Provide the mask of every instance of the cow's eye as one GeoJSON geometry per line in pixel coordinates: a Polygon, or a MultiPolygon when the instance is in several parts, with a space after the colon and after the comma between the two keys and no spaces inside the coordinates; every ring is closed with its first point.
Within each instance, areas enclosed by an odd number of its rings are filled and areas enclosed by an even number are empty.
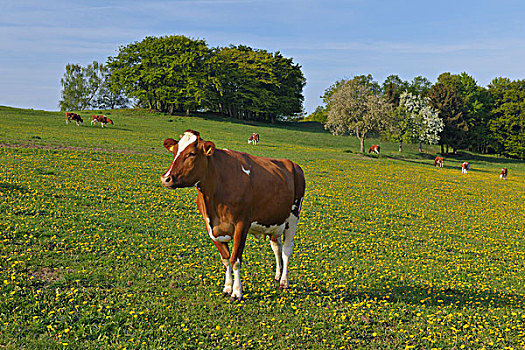
{"type": "Polygon", "coordinates": [[[189,152],[188,156],[191,157],[197,156],[196,155],[196,153],[194,152],[189,152]]]}

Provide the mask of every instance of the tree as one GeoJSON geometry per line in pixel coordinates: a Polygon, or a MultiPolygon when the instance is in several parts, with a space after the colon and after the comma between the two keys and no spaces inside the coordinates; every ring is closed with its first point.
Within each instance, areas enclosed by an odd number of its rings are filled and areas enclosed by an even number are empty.
{"type": "Polygon", "coordinates": [[[160,38],[152,37],[147,37],[140,42],[136,42],[120,48],[117,56],[108,58],[108,66],[111,72],[108,83],[112,92],[124,91],[127,96],[137,99],[142,105],[172,114],[176,111],[185,111],[187,115],[192,110],[200,108],[208,86],[210,51],[204,41],[191,39],[184,36],[165,36],[160,38]]]}
{"type": "Polygon", "coordinates": [[[525,80],[511,81],[505,78],[499,78],[494,80],[489,86],[489,90],[494,97],[494,101],[493,119],[490,121],[489,126],[494,138],[498,152],[510,156],[525,159],[525,80]]]}
{"type": "Polygon", "coordinates": [[[422,152],[422,144],[425,143],[433,144],[439,142],[439,134],[443,129],[443,123],[437,112],[430,107],[429,103],[429,99],[411,93],[405,92],[401,94],[399,105],[390,115],[386,121],[384,130],[388,139],[399,142],[399,152],[401,152],[403,142],[418,142],[419,146],[419,152],[422,152]]]}
{"type": "Polygon", "coordinates": [[[409,131],[413,139],[418,142],[418,148],[419,152],[422,152],[422,144],[425,143],[434,144],[438,143],[440,138],[439,135],[444,128],[444,124],[441,118],[439,118],[439,112],[432,109],[428,98],[424,98],[410,93],[404,93],[401,97],[400,106],[405,110],[408,117],[406,123],[408,132],[409,131]]]}
{"type": "Polygon", "coordinates": [[[428,94],[430,105],[434,110],[438,111],[440,116],[443,120],[444,124],[444,128],[440,135],[440,139],[439,143],[441,147],[441,153],[444,154],[446,149],[447,154],[449,146],[453,148],[454,151],[463,145],[466,138],[466,132],[468,131],[468,127],[463,117],[463,103],[456,90],[453,85],[446,85],[442,83],[437,83],[433,85],[428,94]]]}
{"type": "Polygon", "coordinates": [[[467,139],[467,146],[471,149],[483,153],[487,153],[489,144],[492,136],[489,130],[489,126],[491,115],[492,103],[490,94],[487,89],[477,85],[476,81],[466,73],[460,73],[460,93],[463,100],[465,114],[464,118],[468,128],[467,139]]]}
{"type": "Polygon", "coordinates": [[[213,50],[214,54],[212,68],[212,75],[214,79],[207,97],[207,105],[210,110],[216,111],[238,119],[250,119],[275,121],[277,119],[284,119],[302,113],[303,98],[302,91],[306,82],[299,65],[293,63],[292,59],[283,57],[279,52],[271,53],[265,50],[259,50],[244,46],[231,46],[226,48],[217,48],[213,50]]]}
{"type": "Polygon", "coordinates": [[[406,91],[412,93],[413,95],[417,95],[423,97],[427,97],[428,93],[432,86],[432,83],[426,78],[422,76],[415,76],[411,82],[409,82],[406,91]]]}
{"type": "Polygon", "coordinates": [[[59,106],[61,110],[84,110],[91,107],[93,100],[96,95],[98,90],[104,79],[104,66],[96,61],[92,61],[94,62],[85,67],[78,64],[66,64],[66,71],[60,82],[62,86],[61,99],[59,102],[59,106]]]}
{"type": "Polygon", "coordinates": [[[342,135],[347,133],[352,135],[356,135],[360,142],[360,149],[362,153],[365,150],[364,141],[369,133],[373,131],[378,131],[381,127],[381,119],[383,115],[391,113],[391,104],[377,94],[380,89],[374,89],[374,84],[370,84],[370,81],[361,79],[362,75],[346,81],[341,81],[328,98],[328,114],[325,128],[335,135],[342,135]]]}
{"type": "Polygon", "coordinates": [[[402,153],[403,142],[410,142],[411,138],[411,134],[409,132],[409,121],[408,114],[403,106],[399,104],[384,120],[383,137],[394,142],[398,142],[398,151],[402,153]]]}
{"type": "Polygon", "coordinates": [[[313,112],[304,119],[304,121],[314,121],[322,123],[326,123],[327,119],[327,110],[325,106],[318,106],[313,112]]]}
{"type": "Polygon", "coordinates": [[[109,83],[106,80],[100,87],[96,97],[94,100],[93,107],[96,109],[107,109],[126,108],[130,103],[129,99],[124,96],[122,90],[114,92],[110,87],[109,83]]]}
{"type": "Polygon", "coordinates": [[[389,75],[385,80],[382,85],[382,91],[385,99],[395,107],[399,106],[400,97],[402,93],[408,89],[408,83],[400,78],[396,75],[389,75]]]}
{"type": "Polygon", "coordinates": [[[481,152],[486,152],[491,137],[488,128],[490,118],[491,100],[487,89],[478,86],[474,78],[464,72],[460,74],[443,73],[438,78],[438,82],[447,86],[453,91],[455,91],[457,96],[461,101],[462,107],[462,126],[458,132],[458,136],[462,139],[460,146],[481,152]]]}

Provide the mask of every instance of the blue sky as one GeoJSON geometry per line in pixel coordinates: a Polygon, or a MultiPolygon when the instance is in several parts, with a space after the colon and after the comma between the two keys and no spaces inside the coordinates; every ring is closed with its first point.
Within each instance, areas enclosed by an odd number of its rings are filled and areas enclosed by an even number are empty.
{"type": "Polygon", "coordinates": [[[411,0],[384,1],[374,0],[160,0],[141,1],[125,0],[81,1],[77,0],[2,0],[0,6],[0,105],[56,111],[61,88],[59,84],[67,63],[86,65],[94,60],[105,62],[108,56],[115,56],[119,46],[142,40],[145,36],[180,35],[206,40],[209,46],[247,45],[254,48],[278,51],[300,64],[307,80],[304,109],[309,113],[322,103],[320,96],[336,80],[362,74],[371,74],[380,84],[389,74],[396,74],[406,81],[421,74],[433,82],[444,72],[460,73],[465,71],[485,87],[494,77],[525,78],[525,3],[521,0],[472,1],[450,0],[433,1],[411,0]]]}

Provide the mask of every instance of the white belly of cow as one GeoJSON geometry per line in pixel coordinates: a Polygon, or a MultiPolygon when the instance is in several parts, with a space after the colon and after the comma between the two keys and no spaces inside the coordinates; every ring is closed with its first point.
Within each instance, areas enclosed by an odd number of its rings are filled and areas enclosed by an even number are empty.
{"type": "Polygon", "coordinates": [[[272,225],[268,226],[262,225],[256,222],[252,222],[249,230],[248,233],[253,234],[255,237],[260,238],[264,235],[279,236],[281,236],[285,230],[286,222],[283,223],[279,225],[272,225]]]}

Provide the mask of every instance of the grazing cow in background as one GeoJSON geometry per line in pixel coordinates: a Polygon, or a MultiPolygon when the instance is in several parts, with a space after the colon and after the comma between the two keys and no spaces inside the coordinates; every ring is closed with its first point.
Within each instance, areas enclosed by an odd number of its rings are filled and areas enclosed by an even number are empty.
{"type": "Polygon", "coordinates": [[[436,157],[434,161],[434,165],[435,167],[439,167],[442,168],[444,164],[444,159],[441,157],[436,157]]]}
{"type": "Polygon", "coordinates": [[[368,151],[368,153],[375,152],[373,153],[379,154],[380,152],[380,146],[378,145],[371,145],[368,151]]]}
{"type": "Polygon", "coordinates": [[[500,174],[500,179],[506,180],[508,173],[508,169],[506,168],[502,168],[500,174]]]}
{"type": "Polygon", "coordinates": [[[114,124],[112,120],[103,115],[92,115],[91,125],[93,126],[94,125],[98,122],[102,123],[101,124],[101,127],[105,127],[108,123],[112,125],[114,124]]]}
{"type": "Polygon", "coordinates": [[[242,256],[248,232],[258,237],[269,236],[272,249],[275,255],[276,263],[275,279],[280,281],[280,288],[288,288],[288,266],[293,248],[293,241],[305,191],[305,181],[302,169],[289,160],[258,157],[246,153],[216,148],[213,142],[203,140],[198,132],[187,129],[178,142],[172,138],[164,140],[164,147],[173,153],[173,159],[167,172],[161,176],[161,184],[170,189],[196,186],[197,192],[197,206],[204,220],[208,234],[219,251],[226,271],[224,294],[238,300],[242,300],[241,271],[242,256]],[[233,244],[231,254],[228,245],[230,240],[233,244]]]}
{"type": "Polygon", "coordinates": [[[463,164],[462,162],[462,173],[467,174],[468,174],[469,168],[469,164],[468,162],[464,162],[463,164]]]}
{"type": "Polygon", "coordinates": [[[249,139],[248,142],[249,143],[253,143],[253,145],[257,145],[259,141],[259,134],[257,133],[252,133],[252,134],[249,139]]]}
{"type": "Polygon", "coordinates": [[[83,120],[80,115],[77,114],[72,112],[67,112],[65,113],[66,117],[66,124],[69,124],[70,121],[75,121],[77,126],[82,125],[83,125],[83,120]]]}

